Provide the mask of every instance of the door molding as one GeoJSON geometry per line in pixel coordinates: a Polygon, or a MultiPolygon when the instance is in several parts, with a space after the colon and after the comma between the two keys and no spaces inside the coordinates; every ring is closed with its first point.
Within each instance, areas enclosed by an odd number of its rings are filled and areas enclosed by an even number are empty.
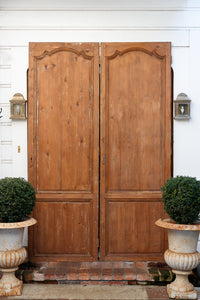
{"type": "Polygon", "coordinates": [[[166,244],[166,234],[153,224],[157,218],[164,216],[160,188],[171,175],[172,165],[172,111],[171,88],[171,43],[101,43],[101,72],[99,76],[99,43],[30,43],[29,48],[28,130],[28,166],[29,180],[37,191],[36,206],[33,213],[38,222],[36,226],[30,229],[29,242],[29,256],[32,261],[87,261],[98,260],[98,241],[100,245],[100,260],[161,260],[166,244]],[[99,104],[99,85],[101,81],[101,99],[99,104]]]}
{"type": "Polygon", "coordinates": [[[33,213],[38,222],[36,226],[30,231],[29,242],[29,255],[33,261],[46,260],[96,260],[98,256],[98,189],[99,167],[98,163],[99,151],[99,43],[29,43],[29,87],[28,114],[29,180],[33,185],[37,192],[36,206],[33,213]]]}
{"type": "Polygon", "coordinates": [[[102,260],[159,260],[163,258],[163,252],[165,248],[166,239],[162,231],[156,228],[153,222],[164,214],[161,198],[160,188],[171,175],[171,121],[172,117],[171,106],[171,43],[102,43],[101,62],[102,73],[101,80],[101,170],[100,204],[101,210],[100,219],[100,251],[102,260]]]}

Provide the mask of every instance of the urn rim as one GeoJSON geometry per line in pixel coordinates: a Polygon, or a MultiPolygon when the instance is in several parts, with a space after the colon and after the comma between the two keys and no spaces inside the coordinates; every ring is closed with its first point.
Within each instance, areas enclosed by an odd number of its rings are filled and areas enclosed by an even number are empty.
{"type": "Polygon", "coordinates": [[[181,230],[183,230],[200,231],[200,221],[196,221],[196,222],[190,225],[191,224],[180,224],[174,223],[176,222],[169,218],[161,219],[163,218],[159,218],[155,223],[157,226],[168,229],[181,230]]]}
{"type": "Polygon", "coordinates": [[[5,229],[20,228],[31,226],[37,223],[37,221],[33,218],[31,217],[27,219],[27,220],[19,222],[7,223],[1,223],[0,221],[0,229],[5,229]]]}

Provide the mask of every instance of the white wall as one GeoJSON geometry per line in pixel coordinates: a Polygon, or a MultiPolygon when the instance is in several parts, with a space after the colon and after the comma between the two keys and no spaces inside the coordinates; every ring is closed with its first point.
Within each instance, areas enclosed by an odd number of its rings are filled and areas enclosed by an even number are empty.
{"type": "Polygon", "coordinates": [[[85,42],[104,42],[108,41],[112,42],[167,41],[172,41],[172,66],[174,70],[174,97],[181,92],[186,93],[191,100],[191,121],[174,121],[174,175],[187,175],[194,176],[200,179],[200,112],[199,81],[200,60],[199,56],[200,50],[200,1],[172,0],[168,1],[152,0],[140,1],[122,0],[95,1],[90,0],[56,1],[39,0],[35,1],[17,0],[1,0],[0,24],[1,28],[0,33],[0,107],[2,111],[0,121],[0,177],[9,176],[21,176],[27,178],[27,126],[26,121],[13,121],[9,119],[9,101],[15,93],[20,92],[27,98],[27,90],[26,73],[28,66],[28,42],[85,42]],[[21,152],[17,152],[18,146],[22,147],[21,152]]]}

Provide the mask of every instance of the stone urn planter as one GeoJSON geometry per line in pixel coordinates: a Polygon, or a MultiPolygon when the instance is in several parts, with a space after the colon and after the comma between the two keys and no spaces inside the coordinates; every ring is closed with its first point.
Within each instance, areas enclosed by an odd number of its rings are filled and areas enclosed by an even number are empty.
{"type": "Polygon", "coordinates": [[[0,296],[6,296],[21,295],[22,289],[23,284],[21,280],[17,279],[15,276],[15,272],[20,264],[23,263],[27,255],[26,250],[22,245],[23,239],[24,229],[29,226],[36,224],[36,220],[34,218],[30,218],[27,220],[22,222],[8,223],[0,223],[0,270],[3,274],[3,275],[0,281],[0,296]]]}
{"type": "Polygon", "coordinates": [[[188,275],[192,273],[192,269],[196,268],[200,260],[200,256],[197,250],[197,246],[200,227],[200,223],[198,220],[200,209],[200,182],[195,178],[187,176],[176,176],[178,177],[168,179],[164,186],[161,188],[162,192],[162,201],[166,212],[170,218],[166,219],[159,219],[155,224],[163,228],[166,228],[168,232],[168,242],[169,248],[165,251],[164,256],[165,261],[172,269],[173,272],[176,276],[176,280],[167,286],[167,291],[170,298],[181,299],[197,299],[197,294],[192,284],[188,280],[188,275]]]}
{"type": "Polygon", "coordinates": [[[166,228],[168,232],[168,241],[169,247],[164,254],[164,258],[167,264],[172,268],[172,272],[176,275],[175,281],[167,285],[167,291],[170,298],[181,299],[197,299],[197,293],[194,288],[194,286],[190,283],[188,279],[188,275],[192,274],[192,269],[196,268],[200,260],[200,255],[197,251],[197,246],[200,228],[200,223],[191,225],[176,224],[173,220],[169,219],[158,219],[155,224],[163,228],[166,228]]]}
{"type": "Polygon", "coordinates": [[[8,177],[6,178],[0,179],[0,270],[3,274],[3,275],[0,281],[0,296],[6,296],[21,295],[22,291],[22,282],[15,277],[15,272],[20,264],[26,259],[26,249],[22,246],[24,231],[25,228],[36,223],[35,219],[28,217],[35,205],[35,190],[29,182],[22,178],[16,178],[8,177]]]}

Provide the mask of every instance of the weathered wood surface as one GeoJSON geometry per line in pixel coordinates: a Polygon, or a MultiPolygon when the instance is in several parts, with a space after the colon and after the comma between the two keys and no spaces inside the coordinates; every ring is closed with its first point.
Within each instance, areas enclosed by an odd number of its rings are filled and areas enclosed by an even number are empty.
{"type": "Polygon", "coordinates": [[[29,111],[29,179],[37,190],[37,200],[34,215],[38,222],[37,226],[31,236],[32,251],[31,256],[36,259],[92,260],[97,259],[98,237],[98,187],[99,169],[98,162],[99,138],[99,45],[95,43],[76,44],[60,43],[30,43],[30,56],[29,97],[28,101],[29,111]]]}
{"type": "Polygon", "coordinates": [[[70,44],[66,43],[30,43],[29,101],[29,179],[37,190],[37,201],[34,216],[39,223],[30,236],[30,255],[33,260],[98,260],[98,216],[100,216],[100,260],[160,260],[165,247],[166,241],[164,232],[153,223],[164,215],[160,188],[171,175],[171,118],[171,43],[103,43],[101,49],[101,80],[99,76],[99,43],[70,44]],[[99,85],[101,81],[101,105],[99,109],[99,85]],[[99,125],[101,135],[99,140],[99,125]]]}
{"type": "Polygon", "coordinates": [[[101,166],[101,187],[100,191],[101,199],[100,205],[101,209],[101,258],[108,260],[126,260],[130,259],[138,260],[161,259],[165,244],[164,233],[153,224],[163,213],[160,188],[171,175],[171,64],[170,43],[103,43],[101,58],[101,166]]]}

